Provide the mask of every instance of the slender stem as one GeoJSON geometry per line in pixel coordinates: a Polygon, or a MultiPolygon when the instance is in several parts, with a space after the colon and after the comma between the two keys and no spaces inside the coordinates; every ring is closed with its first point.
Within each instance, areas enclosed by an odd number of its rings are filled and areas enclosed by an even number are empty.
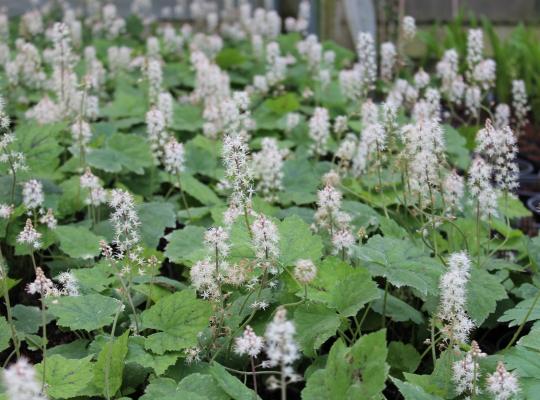
{"type": "Polygon", "coordinates": [[[41,391],[43,393],[45,388],[46,380],[45,382],[46,376],[46,371],[47,349],[47,332],[46,327],[47,323],[45,305],[45,297],[43,291],[41,291],[41,307],[42,329],[42,357],[43,377],[41,391]]]}
{"type": "Polygon", "coordinates": [[[388,287],[388,280],[386,280],[385,284],[385,288],[383,302],[382,316],[381,320],[382,324],[382,328],[384,328],[386,325],[386,307],[387,303],[388,287]]]}
{"type": "Polygon", "coordinates": [[[105,379],[105,393],[107,400],[110,400],[109,384],[110,362],[111,362],[112,348],[115,339],[115,332],[118,319],[123,307],[119,306],[115,316],[111,330],[110,346],[109,346],[107,354],[107,359],[105,365],[104,377],[105,379]]]}
{"type": "Polygon", "coordinates": [[[435,366],[436,360],[435,339],[435,322],[433,318],[431,321],[431,346],[433,363],[435,366]]]}
{"type": "Polygon", "coordinates": [[[257,389],[257,384],[256,369],[254,359],[253,357],[250,357],[251,366],[253,377],[252,375],[253,380],[253,384],[255,395],[254,397],[257,398],[258,388],[257,389]]]}
{"type": "Polygon", "coordinates": [[[539,289],[531,305],[517,330],[514,334],[511,340],[505,349],[509,349],[515,342],[519,336],[528,320],[539,299],[540,299],[540,289],[539,289]]]}
{"type": "Polygon", "coordinates": [[[281,400],[286,400],[287,398],[287,388],[286,375],[284,372],[285,365],[282,361],[281,369],[282,371],[280,379],[281,381],[280,388],[281,386],[281,400]]]}
{"type": "Polygon", "coordinates": [[[189,208],[185,194],[182,188],[181,179],[179,174],[177,174],[177,181],[180,193],[184,207],[188,216],[188,219],[191,220],[191,215],[189,209],[189,208]]]}
{"type": "Polygon", "coordinates": [[[1,253],[1,248],[0,250],[0,276],[2,280],[3,288],[3,294],[5,302],[6,308],[7,320],[10,327],[12,339],[16,354],[18,359],[20,356],[20,344],[15,326],[13,322],[12,316],[11,305],[9,295],[9,289],[7,283],[7,273],[4,268],[4,260],[1,253]]]}

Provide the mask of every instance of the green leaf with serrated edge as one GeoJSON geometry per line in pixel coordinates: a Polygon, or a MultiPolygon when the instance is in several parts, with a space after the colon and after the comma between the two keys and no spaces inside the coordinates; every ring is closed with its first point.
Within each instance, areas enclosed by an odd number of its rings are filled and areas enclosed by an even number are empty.
{"type": "Polygon", "coordinates": [[[530,298],[520,302],[514,307],[510,309],[505,311],[503,315],[497,320],[500,322],[509,322],[508,326],[511,327],[520,325],[525,319],[527,322],[540,320],[540,301],[536,298],[530,298]]]}
{"type": "Polygon", "coordinates": [[[112,275],[113,271],[108,261],[102,260],[90,268],[81,268],[72,270],[71,272],[77,279],[80,289],[82,293],[97,292],[101,292],[118,279],[112,275]]]}
{"type": "Polygon", "coordinates": [[[144,348],[144,337],[130,337],[128,344],[128,353],[126,359],[126,363],[135,363],[140,366],[146,368],[151,368],[157,376],[163,375],[170,366],[175,364],[180,354],[178,353],[172,353],[161,355],[154,354],[144,348]]]}
{"type": "Polygon", "coordinates": [[[8,348],[10,343],[11,338],[11,330],[9,324],[6,319],[2,316],[0,316],[0,352],[1,352],[8,348]]]}
{"type": "Polygon", "coordinates": [[[230,398],[225,391],[222,390],[217,384],[215,380],[211,375],[198,373],[194,373],[185,377],[179,382],[178,387],[179,391],[193,392],[205,397],[207,400],[229,400],[230,398]]]}
{"type": "MultiPolygon", "coordinates": [[[[181,174],[180,181],[181,188],[189,195],[197,200],[204,205],[217,205],[223,203],[210,187],[202,183],[195,178],[191,175],[187,174],[181,174]]],[[[178,184],[174,180],[173,178],[173,184],[178,184]]]]}
{"type": "Polygon", "coordinates": [[[397,287],[408,286],[416,289],[424,295],[431,294],[437,294],[438,290],[438,282],[443,269],[441,262],[425,254],[423,250],[417,247],[408,241],[391,238],[386,238],[376,235],[368,240],[366,244],[355,247],[354,254],[361,264],[366,266],[374,276],[384,276],[390,283],[397,287]]]}
{"type": "Polygon", "coordinates": [[[339,281],[336,286],[329,290],[332,295],[330,304],[343,316],[347,317],[355,315],[367,303],[380,297],[380,294],[376,284],[372,279],[368,271],[362,268],[355,268],[349,276],[344,280],[339,281]]]}
{"type": "Polygon", "coordinates": [[[120,162],[126,170],[139,174],[144,174],[144,168],[148,168],[154,165],[153,159],[148,141],[144,137],[136,135],[119,134],[115,134],[107,140],[107,148],[115,151],[118,153],[120,162]]]}
{"type": "Polygon", "coordinates": [[[218,385],[234,400],[256,400],[261,398],[255,394],[255,393],[244,385],[239,379],[232,375],[221,365],[215,362],[209,367],[209,372],[217,382],[218,385]]]}
{"type": "Polygon", "coordinates": [[[319,185],[320,179],[310,162],[305,159],[294,159],[292,160],[286,160],[283,166],[284,177],[283,178],[283,191],[279,194],[281,202],[288,204],[292,202],[298,205],[307,204],[311,203],[316,200],[316,192],[319,185]]]}
{"type": "MultiPolygon", "coordinates": [[[[366,269],[359,267],[354,268],[337,257],[328,257],[319,265],[316,278],[308,287],[308,298],[315,301],[322,302],[335,309],[344,316],[350,316],[354,315],[367,303],[380,297],[381,295],[366,269]]],[[[303,296],[303,289],[297,292],[297,296],[303,296]]]]}
{"type": "Polygon", "coordinates": [[[143,325],[145,329],[154,329],[162,331],[151,335],[146,339],[145,346],[148,349],[153,351],[158,354],[162,354],[166,351],[176,351],[197,345],[197,335],[207,326],[212,312],[210,303],[196,298],[196,293],[192,290],[186,289],[166,297],[159,301],[149,309],[143,312],[141,316],[143,325]]]}
{"type": "MultiPolygon", "coordinates": [[[[16,304],[12,309],[12,315],[15,327],[17,331],[23,332],[28,334],[32,334],[36,333],[42,327],[43,321],[42,311],[40,307],[34,306],[28,306],[21,304],[16,304]]],[[[48,323],[54,320],[54,316],[47,312],[46,315],[46,322],[48,323]]]]}
{"type": "Polygon", "coordinates": [[[185,227],[184,229],[177,230],[166,236],[168,243],[165,249],[165,256],[175,263],[191,265],[197,261],[203,259],[206,255],[207,251],[204,246],[203,239],[206,229],[198,226],[190,226],[185,227]]]}
{"type": "Polygon", "coordinates": [[[63,327],[67,327],[73,330],[80,329],[90,331],[109,325],[113,322],[113,317],[122,305],[118,300],[97,294],[89,294],[91,295],[69,296],[47,299],[47,303],[49,312],[58,318],[57,324],[63,327]]]}
{"type": "Polygon", "coordinates": [[[497,277],[481,269],[474,267],[471,271],[471,275],[467,284],[467,300],[466,309],[469,315],[475,322],[477,326],[481,325],[491,313],[495,311],[497,306],[497,301],[507,298],[506,290],[497,277]]]}
{"type": "Polygon", "coordinates": [[[424,391],[422,387],[406,382],[401,381],[397,378],[391,377],[392,381],[398,388],[400,392],[406,400],[441,400],[443,398],[435,396],[424,391]]]}
{"type": "Polygon", "coordinates": [[[129,331],[125,331],[121,336],[114,338],[106,343],[98,355],[94,369],[93,382],[102,392],[106,398],[110,398],[114,396],[122,386],[122,378],[124,367],[124,360],[128,352],[128,343],[129,331]]]}
{"type": "Polygon", "coordinates": [[[385,382],[388,375],[389,367],[386,363],[387,354],[386,339],[386,330],[381,330],[376,332],[364,335],[352,346],[349,353],[352,357],[353,376],[361,376],[361,379],[355,381],[348,391],[348,397],[358,399],[374,399],[380,396],[385,387],[385,382]]]}
{"type": "Polygon", "coordinates": [[[311,356],[315,355],[315,351],[331,337],[335,334],[340,325],[340,319],[338,314],[334,311],[329,309],[323,305],[315,303],[308,303],[297,308],[294,313],[294,321],[297,332],[296,338],[304,354],[311,356]]]}
{"type": "MultiPolygon", "coordinates": [[[[417,324],[421,324],[424,320],[423,314],[415,308],[399,298],[390,294],[387,294],[385,313],[385,316],[397,322],[411,321],[417,324]]],[[[382,314],[384,298],[384,291],[380,289],[379,290],[380,297],[371,303],[371,309],[377,313],[382,314]]]]}
{"type": "Polygon", "coordinates": [[[139,399],[144,400],[209,400],[204,396],[193,392],[189,392],[180,389],[177,383],[173,379],[167,378],[159,378],[152,381],[145,389],[145,394],[139,399]]]}
{"type": "Polygon", "coordinates": [[[99,255],[101,250],[99,243],[102,238],[92,233],[89,229],[82,226],[72,225],[66,225],[62,226],[59,226],[54,230],[60,242],[60,249],[72,258],[91,259],[99,255]]]}
{"type": "Polygon", "coordinates": [[[308,225],[298,216],[291,216],[282,221],[279,225],[279,236],[280,260],[283,265],[293,265],[299,259],[309,259],[316,263],[321,258],[323,249],[322,240],[319,236],[312,233],[308,225]]]}
{"type": "Polygon", "coordinates": [[[137,206],[137,213],[141,223],[139,231],[144,242],[149,248],[156,248],[167,227],[171,228],[176,226],[176,218],[173,205],[169,203],[155,202],[148,202],[137,206]]]}
{"type": "Polygon", "coordinates": [[[420,355],[413,345],[395,341],[389,342],[388,351],[388,362],[391,367],[391,374],[394,375],[400,376],[402,372],[414,372],[420,363],[421,359],[420,355]]]}
{"type": "Polygon", "coordinates": [[[308,378],[306,387],[302,393],[302,400],[320,400],[332,398],[341,399],[379,399],[384,388],[389,368],[386,362],[387,353],[386,342],[386,331],[382,330],[361,337],[352,347],[348,348],[341,339],[337,340],[330,350],[325,368],[314,372],[308,378]]]}
{"type": "MultiPolygon", "coordinates": [[[[91,362],[91,356],[81,359],[71,359],[65,358],[59,355],[52,355],[46,359],[45,377],[45,381],[47,385],[47,395],[54,399],[67,399],[86,395],[88,393],[87,388],[92,381],[93,371],[93,365],[91,362]]],[[[43,368],[43,363],[36,365],[36,369],[42,374],[43,368]]]]}

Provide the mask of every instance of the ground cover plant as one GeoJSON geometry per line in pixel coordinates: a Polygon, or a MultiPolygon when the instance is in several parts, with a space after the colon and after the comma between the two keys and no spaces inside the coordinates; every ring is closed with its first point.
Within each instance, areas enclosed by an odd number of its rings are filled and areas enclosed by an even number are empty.
{"type": "Polygon", "coordinates": [[[359,33],[355,53],[306,33],[311,4],[302,0],[297,18],[281,19],[275,12],[227,3],[219,12],[212,1],[196,1],[164,11],[165,16],[190,12],[192,24],[171,25],[152,18],[146,1],[133,2],[133,17],[120,18],[114,5],[90,1],[84,10],[71,9],[69,3],[53,2],[13,19],[0,14],[0,130],[0,296],[0,360],[2,364],[1,399],[307,399],[535,399],[540,386],[539,287],[540,241],[515,228],[520,219],[531,214],[514,194],[518,186],[517,141],[527,123],[529,109],[525,84],[517,76],[503,102],[494,90],[498,65],[485,55],[482,29],[466,29],[465,57],[448,48],[430,71],[418,68],[402,49],[417,34],[413,17],[401,20],[397,42],[377,45],[369,33],[359,33]]]}

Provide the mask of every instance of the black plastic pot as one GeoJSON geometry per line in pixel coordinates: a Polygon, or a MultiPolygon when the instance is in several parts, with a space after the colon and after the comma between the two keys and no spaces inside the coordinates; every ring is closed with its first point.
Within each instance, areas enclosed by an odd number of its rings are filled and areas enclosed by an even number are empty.
{"type": "Polygon", "coordinates": [[[518,165],[519,169],[520,179],[522,176],[525,177],[533,174],[534,168],[533,164],[527,160],[521,159],[518,158],[516,161],[518,165]]]}
{"type": "Polygon", "coordinates": [[[537,220],[540,220],[540,194],[537,194],[532,197],[529,198],[526,203],[527,207],[535,216],[537,220]]]}

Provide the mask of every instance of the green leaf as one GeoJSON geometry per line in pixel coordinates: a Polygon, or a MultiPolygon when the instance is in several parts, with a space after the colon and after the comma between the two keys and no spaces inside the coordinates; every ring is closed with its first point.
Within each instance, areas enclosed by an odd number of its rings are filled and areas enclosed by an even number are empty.
{"type": "Polygon", "coordinates": [[[540,302],[537,297],[524,300],[518,303],[515,307],[505,311],[503,315],[497,320],[500,322],[509,322],[508,326],[511,327],[520,325],[526,318],[526,322],[540,320],[540,302]]]}
{"type": "Polygon", "coordinates": [[[100,254],[100,247],[99,243],[102,238],[97,236],[88,229],[82,226],[76,225],[66,225],[62,226],[59,226],[54,230],[60,242],[60,248],[64,253],[73,258],[92,259],[100,254]]]}
{"type": "Polygon", "coordinates": [[[244,63],[248,58],[236,48],[224,48],[217,54],[215,60],[219,67],[223,69],[229,69],[232,67],[238,66],[244,63]]]}
{"type": "Polygon", "coordinates": [[[184,400],[188,399],[191,400],[208,400],[206,397],[193,392],[187,392],[179,388],[179,385],[173,380],[169,378],[159,378],[152,381],[145,389],[145,394],[139,399],[144,400],[184,400]]]}
{"type": "Polygon", "coordinates": [[[135,363],[144,368],[151,368],[157,376],[163,375],[170,366],[175,364],[180,354],[170,353],[171,354],[158,355],[151,353],[144,348],[144,337],[138,336],[140,337],[130,337],[128,344],[128,353],[126,359],[126,363],[135,363]]]}
{"type": "Polygon", "coordinates": [[[107,144],[107,148],[117,152],[120,162],[125,169],[138,174],[144,174],[144,169],[153,166],[153,159],[148,141],[142,136],[131,134],[121,134],[117,133],[108,139],[107,144]]]}
{"type": "MultiPolygon", "coordinates": [[[[47,358],[45,372],[45,380],[47,384],[47,395],[55,399],[67,399],[85,395],[87,386],[91,383],[93,374],[93,366],[91,362],[91,356],[81,359],[71,359],[65,358],[59,355],[53,355],[47,358]]],[[[43,373],[43,363],[36,365],[37,370],[43,373]]]]}
{"type": "Polygon", "coordinates": [[[356,399],[380,399],[385,386],[389,367],[386,363],[387,352],[386,345],[386,331],[382,330],[361,337],[351,348],[347,348],[341,339],[337,340],[332,347],[328,356],[326,367],[311,374],[307,381],[306,387],[302,393],[302,400],[345,399],[351,400],[356,399]]]}
{"type": "Polygon", "coordinates": [[[171,126],[172,130],[194,132],[202,129],[203,124],[202,111],[201,107],[189,104],[181,104],[175,103],[173,107],[173,120],[171,126]]]}
{"type": "Polygon", "coordinates": [[[452,164],[462,170],[467,170],[470,163],[470,159],[469,151],[466,146],[467,145],[467,141],[459,132],[449,125],[443,125],[445,141],[446,143],[446,151],[452,164]]]}
{"type": "Polygon", "coordinates": [[[356,247],[355,255],[370,271],[374,276],[383,276],[396,287],[408,286],[417,289],[422,295],[433,294],[437,294],[439,278],[443,270],[442,264],[437,260],[425,254],[423,250],[413,245],[410,241],[391,238],[386,238],[376,235],[368,240],[368,242],[364,245],[356,247]]]}
{"type": "Polygon", "coordinates": [[[432,395],[426,392],[422,387],[406,382],[401,381],[397,378],[391,377],[392,381],[398,388],[405,399],[406,400],[442,400],[442,398],[432,395]]]}
{"type": "Polygon", "coordinates": [[[0,352],[1,352],[8,348],[10,343],[11,337],[11,330],[9,324],[6,319],[2,316],[0,316],[0,352]]]}
{"type": "Polygon", "coordinates": [[[279,242],[280,250],[280,261],[285,265],[293,265],[299,259],[309,259],[316,263],[321,258],[323,246],[321,238],[317,235],[313,235],[308,225],[298,216],[286,217],[279,225],[279,232],[280,238],[279,242]]]}
{"type": "Polygon", "coordinates": [[[148,203],[143,203],[137,207],[137,211],[141,223],[140,228],[140,233],[145,244],[150,248],[156,248],[167,227],[171,228],[176,226],[176,218],[173,205],[169,203],[157,202],[150,202],[148,203]]]}
{"type": "Polygon", "coordinates": [[[158,354],[162,354],[166,351],[176,351],[197,345],[197,334],[207,326],[212,312],[210,303],[202,300],[197,299],[194,291],[186,289],[175,293],[162,299],[149,309],[143,312],[141,316],[143,325],[145,329],[154,329],[162,331],[148,336],[145,343],[146,348],[158,354]]]}
{"type": "MultiPolygon", "coordinates": [[[[387,295],[385,314],[388,317],[397,322],[411,321],[417,324],[421,324],[424,320],[423,314],[415,308],[399,298],[388,293],[387,295]]],[[[384,291],[379,289],[380,297],[371,304],[372,310],[380,314],[382,314],[384,298],[384,291]]]]}
{"type": "MultiPolygon", "coordinates": [[[[23,332],[27,334],[32,334],[36,333],[41,328],[42,324],[42,317],[41,308],[34,306],[26,306],[22,304],[16,304],[12,309],[12,314],[14,321],[15,328],[19,332],[23,332]]],[[[50,313],[46,313],[46,319],[47,323],[51,322],[55,318],[50,313]]]]}
{"type": "Polygon", "coordinates": [[[198,373],[194,373],[187,376],[180,381],[177,388],[181,391],[197,393],[199,395],[204,396],[205,399],[212,400],[229,400],[230,398],[225,391],[222,390],[216,383],[215,379],[210,375],[198,373]]]}
{"type": "Polygon", "coordinates": [[[111,341],[108,341],[98,355],[96,363],[94,368],[93,381],[98,388],[102,390],[103,395],[107,398],[114,397],[122,385],[122,379],[124,367],[124,360],[128,352],[128,345],[129,329],[120,336],[115,338],[111,341]]]}
{"type": "Polygon", "coordinates": [[[510,219],[519,218],[530,217],[533,213],[528,209],[526,208],[521,200],[515,196],[510,194],[505,199],[505,196],[499,196],[498,201],[498,208],[502,215],[510,219]]]}
{"type": "Polygon", "coordinates": [[[401,342],[393,341],[388,345],[388,362],[391,367],[391,372],[393,376],[402,372],[414,372],[419,366],[421,359],[420,355],[415,348],[415,347],[410,344],[406,344],[401,342]]]}
{"type": "Polygon", "coordinates": [[[384,390],[389,368],[386,362],[387,355],[386,340],[386,330],[380,330],[380,331],[364,335],[353,345],[350,351],[352,358],[353,376],[357,376],[362,377],[354,382],[348,392],[350,398],[351,396],[356,399],[372,399],[379,398],[380,394],[384,390]]]}
{"type": "Polygon", "coordinates": [[[218,196],[206,185],[202,183],[196,179],[191,175],[187,174],[181,174],[181,186],[184,191],[204,205],[217,205],[222,203],[218,196]]]}
{"type": "Polygon", "coordinates": [[[91,295],[71,296],[67,296],[51,299],[47,301],[49,311],[58,318],[57,324],[63,327],[67,327],[73,330],[80,329],[90,331],[103,327],[112,323],[114,315],[122,305],[118,300],[97,294],[89,294],[91,295]]]}
{"type": "Polygon", "coordinates": [[[335,334],[340,325],[340,319],[338,314],[334,311],[329,309],[323,305],[315,303],[309,303],[296,308],[294,315],[294,322],[297,329],[297,340],[302,350],[307,356],[315,356],[315,351],[331,337],[335,334]]]}
{"type": "Polygon", "coordinates": [[[284,177],[283,178],[283,190],[280,194],[280,198],[283,203],[287,204],[292,202],[298,205],[307,204],[314,202],[317,199],[315,194],[319,185],[320,178],[309,161],[303,158],[299,159],[286,160],[283,166],[284,177]]]}
{"type": "Polygon", "coordinates": [[[210,373],[217,382],[220,387],[234,400],[245,400],[260,399],[260,397],[255,395],[255,393],[244,385],[239,379],[227,372],[225,368],[221,365],[217,363],[213,363],[209,370],[210,373]]]}
{"type": "Polygon", "coordinates": [[[330,304],[343,316],[348,317],[355,315],[367,303],[380,297],[380,294],[376,284],[372,279],[368,271],[362,268],[355,268],[347,278],[338,282],[336,286],[331,289],[331,300],[330,304]]]}
{"type": "Polygon", "coordinates": [[[129,117],[137,117],[142,122],[147,109],[146,101],[142,91],[131,87],[124,86],[123,88],[116,91],[112,102],[102,109],[101,114],[113,120],[129,117]]]}
{"type": "Polygon", "coordinates": [[[206,256],[206,250],[204,247],[203,240],[206,229],[201,227],[189,225],[183,229],[177,230],[166,236],[168,243],[165,249],[165,256],[169,258],[174,263],[191,265],[206,256]]]}
{"type": "Polygon", "coordinates": [[[481,325],[491,313],[495,311],[497,306],[497,301],[507,298],[506,290],[497,277],[484,270],[477,268],[473,268],[468,282],[467,291],[468,291],[466,308],[469,315],[475,322],[477,326],[481,325]]]}
{"type": "Polygon", "coordinates": [[[105,148],[100,149],[94,149],[87,154],[86,160],[88,164],[92,167],[106,172],[113,173],[119,173],[122,169],[122,156],[117,152],[111,149],[105,148]]]}
{"type": "Polygon", "coordinates": [[[266,101],[262,104],[273,112],[281,116],[291,112],[297,111],[301,107],[297,97],[295,93],[288,92],[278,97],[265,100],[266,101]]]}
{"type": "MultiPolygon", "coordinates": [[[[29,123],[18,123],[14,133],[17,139],[12,146],[13,150],[22,152],[25,156],[29,171],[31,171],[33,178],[56,178],[58,174],[56,171],[61,162],[59,157],[63,150],[58,139],[60,133],[66,129],[66,125],[62,123],[40,125],[34,122],[29,123]]],[[[17,177],[20,182],[21,178],[17,172],[17,177]]]]}

